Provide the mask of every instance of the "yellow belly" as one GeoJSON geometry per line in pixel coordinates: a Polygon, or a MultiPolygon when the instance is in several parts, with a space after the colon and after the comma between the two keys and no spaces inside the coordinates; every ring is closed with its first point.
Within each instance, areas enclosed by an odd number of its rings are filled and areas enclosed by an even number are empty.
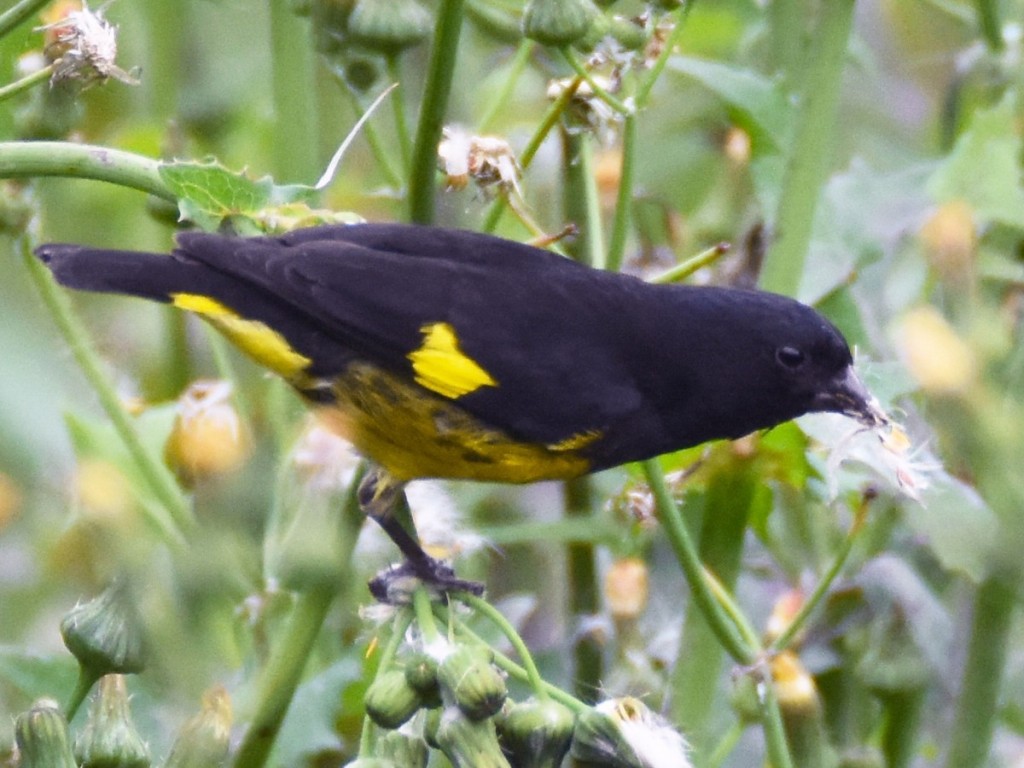
{"type": "Polygon", "coordinates": [[[556,444],[548,445],[516,442],[503,432],[484,425],[456,405],[370,365],[354,363],[333,383],[337,402],[319,409],[318,413],[327,426],[353,443],[361,453],[379,464],[397,479],[403,481],[418,478],[445,478],[517,483],[576,477],[589,471],[590,463],[579,450],[597,438],[597,434],[572,435],[556,444]]]}

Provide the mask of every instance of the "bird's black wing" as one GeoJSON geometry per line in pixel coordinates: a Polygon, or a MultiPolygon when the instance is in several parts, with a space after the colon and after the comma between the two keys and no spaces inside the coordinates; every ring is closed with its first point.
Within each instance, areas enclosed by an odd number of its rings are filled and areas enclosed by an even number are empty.
{"type": "MultiPolygon", "coordinates": [[[[232,239],[206,235],[186,235],[180,239],[180,253],[251,284],[256,302],[271,294],[322,329],[327,339],[367,360],[414,379],[413,353],[424,346],[428,328],[443,323],[453,331],[460,352],[485,372],[495,382],[454,396],[446,394],[483,422],[530,442],[557,443],[573,436],[604,431],[646,408],[631,364],[636,328],[622,313],[637,305],[628,294],[644,288],[636,281],[581,267],[554,254],[473,233],[388,225],[357,225],[322,229],[320,237],[303,230],[278,239],[232,239]]],[[[314,359],[312,373],[328,377],[336,371],[316,367],[318,361],[341,359],[327,350],[301,350],[314,359]]],[[[244,316],[256,316],[255,308],[232,306],[244,316]]]]}

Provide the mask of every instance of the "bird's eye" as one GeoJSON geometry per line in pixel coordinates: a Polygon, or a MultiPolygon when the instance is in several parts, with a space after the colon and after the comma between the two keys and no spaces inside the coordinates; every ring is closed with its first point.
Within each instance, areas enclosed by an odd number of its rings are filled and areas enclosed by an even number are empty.
{"type": "Polygon", "coordinates": [[[791,346],[784,346],[776,349],[776,359],[782,366],[791,370],[795,370],[799,368],[804,364],[806,357],[804,353],[798,348],[791,346]]]}

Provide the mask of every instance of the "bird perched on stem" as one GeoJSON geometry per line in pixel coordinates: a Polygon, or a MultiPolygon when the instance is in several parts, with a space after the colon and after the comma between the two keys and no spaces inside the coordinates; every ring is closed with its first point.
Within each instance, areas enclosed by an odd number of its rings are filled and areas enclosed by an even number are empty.
{"type": "Polygon", "coordinates": [[[887,420],[853,371],[851,351],[840,332],[816,311],[791,299],[769,293],[725,288],[649,284],[637,278],[588,268],[551,252],[474,232],[411,225],[356,224],[313,227],[278,236],[237,237],[197,232],[181,233],[171,255],[49,244],[36,251],[60,283],[71,288],[136,296],[172,304],[201,316],[245,352],[289,382],[329,425],[376,465],[360,487],[360,500],[367,513],[380,523],[408,558],[401,570],[448,589],[479,589],[428,556],[398,519],[404,482],[425,477],[521,483],[574,477],[720,438],[735,438],[816,410],[844,413],[874,428],[887,420]]]}

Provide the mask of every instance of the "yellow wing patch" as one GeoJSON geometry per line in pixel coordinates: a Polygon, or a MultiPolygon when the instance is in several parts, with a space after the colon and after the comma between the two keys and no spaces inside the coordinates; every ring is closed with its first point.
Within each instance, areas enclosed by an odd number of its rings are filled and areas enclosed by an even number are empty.
{"type": "Polygon", "coordinates": [[[206,296],[195,294],[177,293],[171,295],[173,305],[200,315],[233,343],[258,362],[286,378],[296,378],[310,364],[311,360],[293,349],[282,335],[264,323],[246,319],[228,307],[206,296]]]}
{"type": "Polygon", "coordinates": [[[420,347],[406,356],[412,364],[416,383],[451,400],[470,393],[483,386],[498,386],[498,382],[493,379],[489,373],[459,348],[458,337],[453,327],[447,323],[435,323],[422,326],[424,341],[420,347]]]}

